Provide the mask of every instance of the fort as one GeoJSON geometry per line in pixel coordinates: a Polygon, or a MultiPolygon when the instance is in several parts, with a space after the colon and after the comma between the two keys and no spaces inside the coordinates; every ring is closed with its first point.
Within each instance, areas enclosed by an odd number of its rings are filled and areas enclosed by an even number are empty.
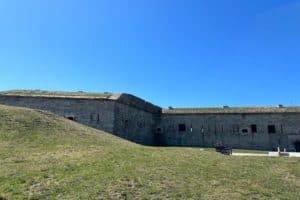
{"type": "Polygon", "coordinates": [[[140,144],[156,146],[179,146],[202,147],[212,147],[217,144],[222,144],[233,148],[265,150],[272,150],[278,147],[286,149],[290,151],[300,151],[300,107],[287,107],[280,105],[276,107],[230,107],[226,106],[219,108],[172,108],[164,109],[132,95],[128,94],[95,93],[75,92],[53,92],[37,90],[14,90],[10,91],[0,92],[0,104],[24,107],[49,111],[80,123],[99,129],[106,131],[115,135],[140,144]]]}

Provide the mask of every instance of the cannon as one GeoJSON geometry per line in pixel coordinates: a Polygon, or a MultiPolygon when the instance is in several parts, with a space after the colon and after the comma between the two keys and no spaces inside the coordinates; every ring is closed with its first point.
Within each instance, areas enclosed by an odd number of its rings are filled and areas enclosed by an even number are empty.
{"type": "Polygon", "coordinates": [[[222,144],[219,144],[215,145],[216,152],[218,152],[225,155],[231,155],[232,153],[232,148],[226,146],[222,144]]]}

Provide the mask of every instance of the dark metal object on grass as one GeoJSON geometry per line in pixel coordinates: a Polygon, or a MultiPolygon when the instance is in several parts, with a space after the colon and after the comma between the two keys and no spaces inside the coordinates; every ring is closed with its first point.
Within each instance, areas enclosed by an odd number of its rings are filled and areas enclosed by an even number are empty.
{"type": "Polygon", "coordinates": [[[218,152],[225,155],[231,155],[232,153],[232,148],[224,146],[225,145],[215,145],[216,152],[218,152]]]}

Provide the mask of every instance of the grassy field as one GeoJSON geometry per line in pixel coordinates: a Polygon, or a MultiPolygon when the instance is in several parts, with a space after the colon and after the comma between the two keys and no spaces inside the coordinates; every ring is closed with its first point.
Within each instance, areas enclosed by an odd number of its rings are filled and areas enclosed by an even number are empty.
{"type": "Polygon", "coordinates": [[[151,199],[300,199],[300,159],[285,158],[245,157],[236,157],[224,156],[211,151],[201,151],[196,148],[164,148],[146,147],[128,142],[100,131],[69,121],[46,112],[4,106],[0,106],[0,199],[151,199]]]}

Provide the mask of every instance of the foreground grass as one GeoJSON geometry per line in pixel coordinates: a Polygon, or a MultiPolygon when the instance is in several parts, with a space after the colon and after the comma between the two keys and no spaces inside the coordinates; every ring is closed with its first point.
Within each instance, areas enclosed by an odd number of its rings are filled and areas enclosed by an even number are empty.
{"type": "Polygon", "coordinates": [[[48,113],[43,113],[27,109],[22,109],[4,106],[0,106],[0,199],[42,199],[300,199],[300,160],[288,158],[232,157],[224,156],[211,151],[203,151],[193,148],[162,148],[146,147],[134,144],[110,135],[63,119],[48,113]]]}

